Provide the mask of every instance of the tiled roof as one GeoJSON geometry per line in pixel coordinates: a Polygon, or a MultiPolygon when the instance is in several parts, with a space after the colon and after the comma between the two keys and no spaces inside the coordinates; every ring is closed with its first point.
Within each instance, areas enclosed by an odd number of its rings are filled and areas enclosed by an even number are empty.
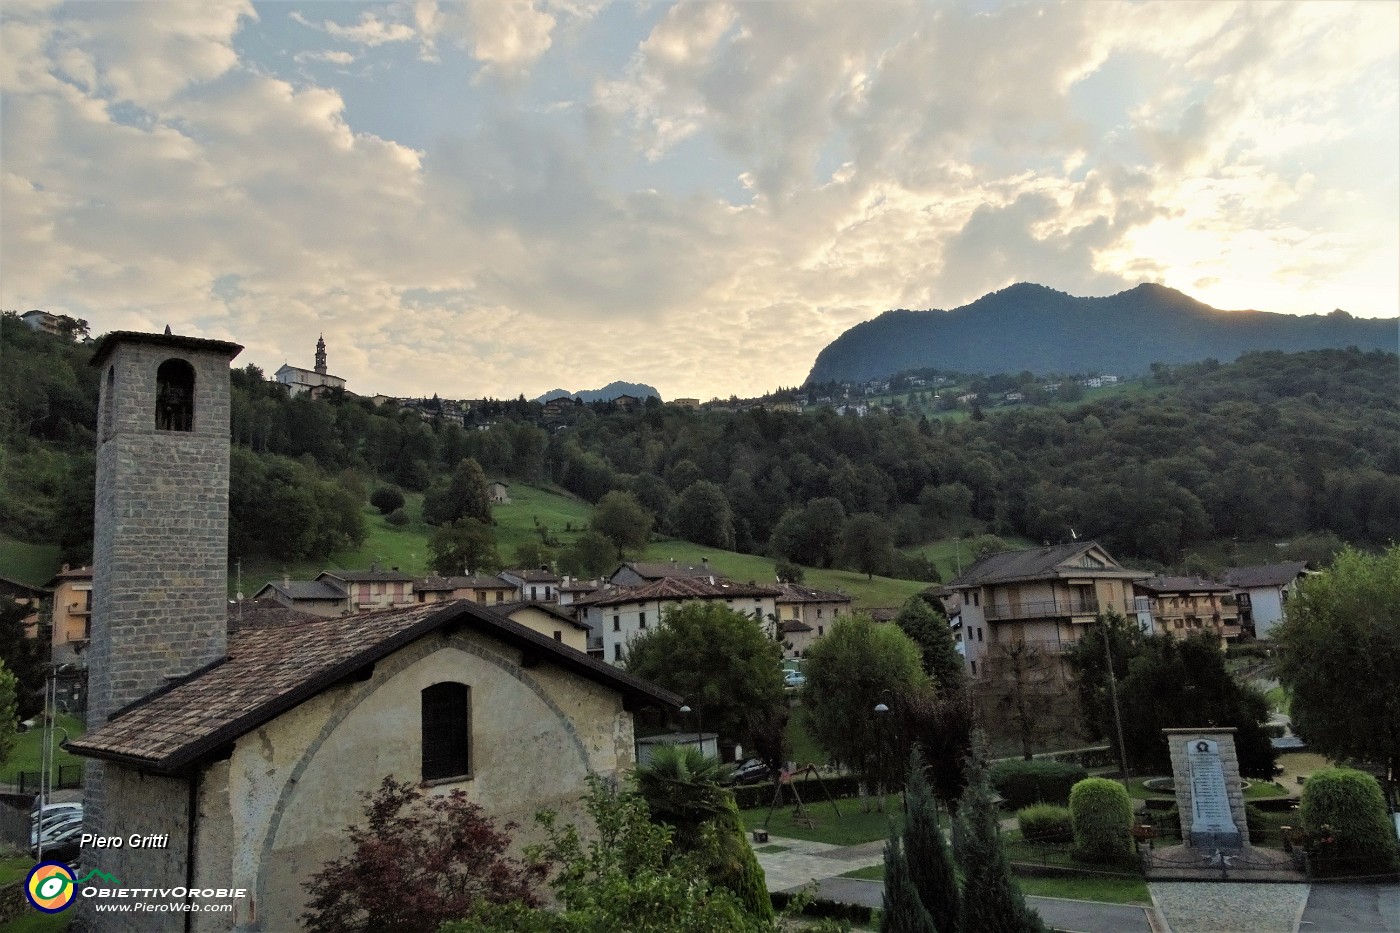
{"type": "Polygon", "coordinates": [[[1303,561],[1281,563],[1231,569],[1225,574],[1225,582],[1233,587],[1243,588],[1286,585],[1305,572],[1308,565],[1303,561]]]}
{"type": "Polygon", "coordinates": [[[872,608],[866,612],[872,620],[876,622],[892,622],[899,616],[899,609],[886,607],[884,608],[872,608]]]}
{"type": "Polygon", "coordinates": [[[414,581],[414,590],[421,592],[449,592],[459,589],[514,589],[515,585],[495,576],[475,574],[460,576],[446,577],[432,576],[414,581]]]}
{"type": "Polygon", "coordinates": [[[668,578],[700,578],[715,575],[715,571],[707,565],[680,564],[673,562],[626,562],[615,571],[613,575],[625,568],[629,568],[638,575],[649,581],[653,581],[668,578]]]}
{"type": "Polygon", "coordinates": [[[348,598],[347,592],[336,584],[325,580],[314,581],[271,581],[258,591],[258,596],[270,589],[282,594],[287,598],[300,601],[333,600],[344,600],[348,598]]]}
{"type": "Polygon", "coordinates": [[[775,598],[781,593],[774,587],[720,581],[712,584],[707,579],[687,578],[666,578],[635,587],[619,587],[578,598],[572,605],[605,606],[647,601],[681,601],[693,599],[775,598]]]}
{"type": "Polygon", "coordinates": [[[464,600],[332,618],[313,618],[300,625],[293,639],[280,627],[245,627],[229,635],[228,656],[116,713],[108,722],[66,745],[79,755],[115,760],[160,773],[174,774],[385,656],[446,625],[459,625],[536,653],[542,663],[551,663],[617,691],[630,701],[676,708],[682,698],[464,600]]]}
{"type": "Polygon", "coordinates": [[[552,572],[547,570],[525,570],[502,570],[502,576],[508,575],[516,577],[527,583],[554,583],[559,582],[560,578],[552,572]]]}
{"type": "Polygon", "coordinates": [[[1134,583],[1137,587],[1154,594],[1188,592],[1229,592],[1230,587],[1224,584],[1197,577],[1171,576],[1154,576],[1134,583]]]}
{"type": "Polygon", "coordinates": [[[228,632],[255,627],[261,628],[302,624],[322,617],[294,608],[286,606],[274,600],[253,598],[229,603],[228,613],[228,632]]]}
{"type": "Polygon", "coordinates": [[[524,608],[534,608],[580,630],[591,631],[591,627],[575,618],[567,608],[561,608],[557,603],[549,603],[537,600],[515,600],[517,601],[489,604],[478,604],[483,608],[502,617],[509,619],[512,613],[524,608]]]}
{"type": "Polygon", "coordinates": [[[781,592],[776,601],[780,604],[807,603],[828,603],[837,602],[848,603],[852,602],[852,597],[838,592],[816,590],[798,584],[786,583],[779,583],[774,586],[781,592]]]}
{"type": "Polygon", "coordinates": [[[1144,572],[1131,571],[1118,564],[1094,540],[987,555],[976,561],[949,585],[954,588],[978,586],[1010,582],[1086,576],[1132,578],[1149,576],[1144,572]],[[1108,566],[1100,568],[1078,566],[1070,564],[1089,551],[1097,549],[1108,558],[1108,566]]]}
{"type": "Polygon", "coordinates": [[[69,580],[91,580],[93,576],[93,570],[91,566],[84,566],[70,569],[66,567],[59,572],[45,584],[45,588],[54,588],[60,581],[69,580]]]}
{"type": "Polygon", "coordinates": [[[317,575],[317,580],[327,577],[347,582],[412,582],[414,577],[410,574],[395,570],[384,571],[375,569],[363,571],[348,571],[342,570],[324,571],[317,575]]]}
{"type": "Polygon", "coordinates": [[[791,619],[780,622],[780,629],[783,634],[798,632],[809,632],[813,630],[811,626],[800,620],[791,619]]]}

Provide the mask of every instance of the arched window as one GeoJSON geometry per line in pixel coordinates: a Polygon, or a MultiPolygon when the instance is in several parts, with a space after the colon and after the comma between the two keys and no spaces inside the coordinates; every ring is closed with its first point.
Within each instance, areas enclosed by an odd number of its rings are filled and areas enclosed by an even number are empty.
{"type": "Polygon", "coordinates": [[[421,690],[422,722],[422,780],[426,781],[471,777],[470,735],[471,731],[470,687],[456,682],[441,682],[421,690]]]}
{"type": "Polygon", "coordinates": [[[193,431],[195,376],[193,367],[186,361],[178,359],[169,359],[162,363],[157,371],[157,387],[155,425],[158,430],[193,431]]]}

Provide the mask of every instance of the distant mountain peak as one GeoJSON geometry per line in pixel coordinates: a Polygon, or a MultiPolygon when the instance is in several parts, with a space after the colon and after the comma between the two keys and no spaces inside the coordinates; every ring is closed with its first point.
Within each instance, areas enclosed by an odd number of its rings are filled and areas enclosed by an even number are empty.
{"type": "Polygon", "coordinates": [[[545,402],[564,396],[581,399],[585,403],[600,401],[610,401],[620,396],[629,395],[642,399],[652,396],[660,398],[659,392],[652,386],[645,384],[636,384],[620,381],[614,381],[600,389],[573,391],[560,388],[548,391],[537,397],[534,401],[545,402]]]}
{"type": "Polygon", "coordinates": [[[1226,360],[1254,350],[1300,351],[1354,345],[1366,349],[1394,349],[1395,319],[1358,319],[1344,313],[1298,316],[1255,311],[1221,311],[1162,283],[1148,282],[1108,297],[1077,297],[1033,282],[1018,282],[949,311],[889,311],[849,329],[819,353],[807,382],[846,381],[857,382],[886,377],[901,371],[928,368],[974,372],[1092,373],[1132,374],[1146,371],[1152,362],[1181,363],[1210,358],[1226,360]]]}

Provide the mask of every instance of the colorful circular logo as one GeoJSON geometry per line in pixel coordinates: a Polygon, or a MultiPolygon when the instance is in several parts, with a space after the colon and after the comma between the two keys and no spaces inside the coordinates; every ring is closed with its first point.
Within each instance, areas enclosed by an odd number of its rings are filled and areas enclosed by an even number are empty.
{"type": "Polygon", "coordinates": [[[27,878],[25,892],[28,900],[37,910],[48,913],[56,913],[68,908],[76,897],[76,882],[73,872],[66,864],[58,862],[45,862],[37,865],[31,870],[27,878]]]}

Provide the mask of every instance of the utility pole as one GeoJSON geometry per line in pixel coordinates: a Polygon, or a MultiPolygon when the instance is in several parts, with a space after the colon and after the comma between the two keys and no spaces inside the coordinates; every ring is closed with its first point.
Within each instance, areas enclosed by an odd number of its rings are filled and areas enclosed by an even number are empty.
{"type": "Polygon", "coordinates": [[[1116,731],[1120,765],[1123,776],[1123,782],[1126,788],[1131,778],[1131,773],[1129,769],[1123,734],[1121,716],[1116,687],[1116,676],[1113,665],[1113,658],[1107,622],[1101,621],[1105,647],[1110,694],[1116,731]]]}

